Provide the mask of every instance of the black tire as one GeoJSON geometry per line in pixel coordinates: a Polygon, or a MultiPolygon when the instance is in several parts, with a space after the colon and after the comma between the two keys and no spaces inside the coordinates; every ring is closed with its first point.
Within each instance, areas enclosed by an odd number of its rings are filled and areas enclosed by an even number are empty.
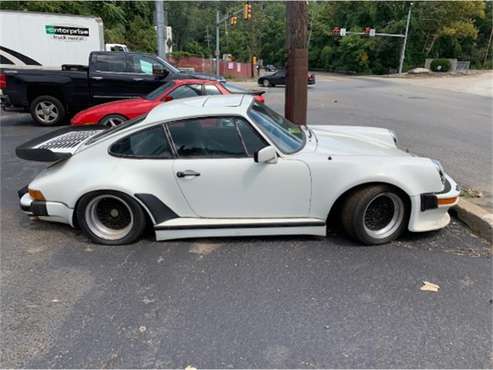
{"type": "Polygon", "coordinates": [[[124,122],[124,121],[128,120],[128,118],[122,115],[118,114],[111,114],[104,117],[100,120],[98,124],[109,128],[114,127],[124,122]]]}
{"type": "Polygon", "coordinates": [[[89,238],[94,242],[98,244],[111,245],[118,245],[129,244],[137,241],[142,234],[146,226],[146,216],[141,206],[133,199],[129,196],[120,192],[110,191],[97,191],[85,195],[80,199],[77,205],[76,212],[77,221],[80,227],[89,238]]]}
{"type": "Polygon", "coordinates": [[[267,79],[263,79],[262,82],[262,86],[267,87],[273,86],[269,80],[267,79]]]}
{"type": "Polygon", "coordinates": [[[383,185],[375,185],[362,188],[352,193],[343,205],[341,211],[341,219],[343,228],[350,237],[367,245],[372,245],[385,244],[398,238],[407,227],[409,216],[409,211],[407,202],[403,194],[391,186],[383,185]]]}
{"type": "Polygon", "coordinates": [[[52,96],[46,95],[42,95],[37,97],[31,102],[30,107],[30,112],[32,117],[34,121],[40,125],[45,126],[55,126],[60,124],[64,121],[66,114],[65,109],[61,101],[57,98],[52,96]]]}

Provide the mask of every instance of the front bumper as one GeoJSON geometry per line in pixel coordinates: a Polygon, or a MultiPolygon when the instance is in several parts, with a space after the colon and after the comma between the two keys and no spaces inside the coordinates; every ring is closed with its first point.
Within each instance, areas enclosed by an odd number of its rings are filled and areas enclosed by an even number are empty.
{"type": "Polygon", "coordinates": [[[18,191],[18,195],[20,199],[20,207],[22,211],[30,216],[39,218],[43,220],[64,223],[73,226],[73,209],[60,202],[33,200],[29,194],[26,186],[18,191]]]}
{"type": "Polygon", "coordinates": [[[424,193],[420,195],[411,197],[412,206],[412,210],[409,223],[409,230],[413,232],[418,232],[436,230],[447,226],[450,221],[449,209],[457,204],[459,200],[460,191],[459,187],[452,178],[445,174],[445,183],[444,188],[442,191],[435,193],[424,193]],[[446,204],[441,204],[445,200],[447,200],[446,204]]]}

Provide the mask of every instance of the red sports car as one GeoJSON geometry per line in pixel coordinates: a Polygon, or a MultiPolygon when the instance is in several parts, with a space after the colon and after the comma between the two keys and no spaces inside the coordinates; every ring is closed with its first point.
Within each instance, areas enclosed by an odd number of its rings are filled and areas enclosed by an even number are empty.
{"type": "Polygon", "coordinates": [[[115,126],[126,120],[134,118],[147,113],[160,103],[172,100],[203,95],[215,95],[244,94],[257,95],[257,101],[264,103],[263,91],[247,90],[239,86],[227,82],[204,80],[186,79],[188,80],[177,80],[169,81],[147,95],[139,98],[119,100],[94,106],[77,113],[71,120],[71,125],[79,126],[88,125],[94,125],[98,124],[110,127],[115,126]]]}

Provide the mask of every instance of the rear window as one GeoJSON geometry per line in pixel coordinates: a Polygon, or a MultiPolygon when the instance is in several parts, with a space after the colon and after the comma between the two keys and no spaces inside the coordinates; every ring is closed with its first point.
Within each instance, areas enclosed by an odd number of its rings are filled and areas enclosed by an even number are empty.
{"type": "Polygon", "coordinates": [[[93,61],[95,70],[99,72],[125,72],[126,67],[125,54],[123,53],[110,53],[106,54],[100,54],[94,55],[93,61]]]}
{"type": "Polygon", "coordinates": [[[146,118],[147,114],[143,115],[142,115],[130,120],[128,120],[119,125],[105,130],[95,135],[88,140],[85,144],[85,145],[89,145],[94,143],[108,136],[127,128],[128,127],[134,124],[138,123],[142,121],[146,118]]]}
{"type": "Polygon", "coordinates": [[[135,158],[171,158],[172,156],[171,150],[162,125],[158,125],[132,134],[117,141],[110,148],[110,153],[116,156],[135,158]]]}

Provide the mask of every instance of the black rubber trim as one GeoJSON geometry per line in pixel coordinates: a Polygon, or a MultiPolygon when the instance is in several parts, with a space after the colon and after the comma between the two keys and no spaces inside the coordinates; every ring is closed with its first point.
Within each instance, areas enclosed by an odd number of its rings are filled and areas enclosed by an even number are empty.
{"type": "Polygon", "coordinates": [[[179,216],[171,209],[155,196],[151,194],[142,193],[138,193],[134,195],[148,208],[154,218],[156,223],[160,223],[174,218],[179,218],[179,216]]]}
{"type": "Polygon", "coordinates": [[[425,211],[430,209],[434,209],[438,207],[438,200],[435,194],[431,193],[423,193],[425,194],[421,194],[421,211],[425,211]]]}
{"type": "Polygon", "coordinates": [[[438,200],[437,195],[445,194],[451,191],[451,183],[446,179],[445,181],[444,188],[442,191],[434,193],[425,193],[421,194],[420,199],[421,197],[421,211],[426,211],[426,210],[438,208],[438,200]]]}
{"type": "Polygon", "coordinates": [[[14,62],[2,55],[0,55],[0,64],[5,64],[12,65],[16,64],[14,62]]]}
{"type": "Polygon", "coordinates": [[[445,180],[444,189],[441,191],[433,194],[437,195],[444,194],[450,192],[451,188],[451,184],[446,178],[445,180]]]}
{"type": "Polygon", "coordinates": [[[32,201],[31,206],[31,211],[34,216],[48,216],[46,205],[46,202],[44,201],[32,201]]]}
{"type": "Polygon", "coordinates": [[[72,153],[66,153],[54,152],[48,149],[34,148],[36,146],[44,142],[69,132],[97,130],[99,129],[104,130],[105,128],[94,125],[91,126],[67,127],[53,131],[33,139],[21,145],[16,148],[16,154],[19,158],[32,161],[51,162],[67,159],[71,157],[72,153]]]}
{"type": "Polygon", "coordinates": [[[28,185],[27,185],[23,187],[17,191],[17,196],[18,194],[19,199],[23,197],[28,191],[28,185]]]}
{"type": "Polygon", "coordinates": [[[27,65],[41,65],[40,63],[29,57],[18,52],[2,46],[0,46],[0,50],[1,50],[20,60],[27,65]]]}
{"type": "Polygon", "coordinates": [[[285,223],[276,223],[264,224],[266,223],[246,224],[242,225],[236,224],[225,224],[203,225],[187,225],[159,226],[155,227],[155,230],[171,230],[212,229],[234,229],[257,228],[269,228],[292,227],[300,227],[321,226],[325,226],[325,222],[319,221],[321,222],[307,222],[285,223]]]}
{"type": "Polygon", "coordinates": [[[21,210],[27,212],[31,212],[31,208],[30,206],[26,206],[21,204],[20,206],[21,210]]]}

